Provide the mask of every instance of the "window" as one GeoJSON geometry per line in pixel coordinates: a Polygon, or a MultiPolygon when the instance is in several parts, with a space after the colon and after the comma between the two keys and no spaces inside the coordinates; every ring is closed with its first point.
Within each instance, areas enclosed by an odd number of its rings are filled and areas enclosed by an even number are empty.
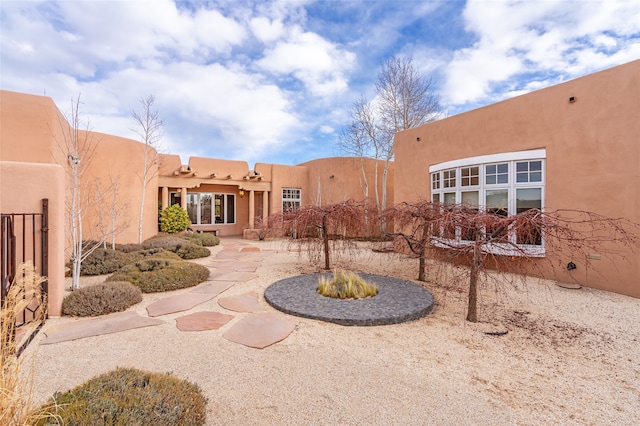
{"type": "Polygon", "coordinates": [[[221,224],[235,224],[235,194],[192,193],[187,194],[187,211],[192,224],[196,225],[221,224]]]}
{"type": "MultiPolygon", "coordinates": [[[[507,153],[462,159],[430,166],[431,193],[432,201],[453,204],[460,204],[470,209],[478,211],[482,209],[499,217],[519,214],[531,209],[542,209],[544,205],[544,192],[545,186],[544,165],[547,151],[543,149],[507,153]]],[[[495,225],[484,231],[488,234],[498,232],[497,236],[502,236],[510,242],[521,245],[532,255],[544,255],[543,238],[540,234],[515,230],[501,229],[495,225]]],[[[450,229],[444,229],[442,236],[449,239],[454,238],[462,242],[476,240],[475,230],[457,228],[455,233],[450,229]]]]}
{"type": "Polygon", "coordinates": [[[299,208],[301,205],[301,189],[297,188],[283,188],[282,193],[282,211],[285,212],[293,210],[299,208]]]}

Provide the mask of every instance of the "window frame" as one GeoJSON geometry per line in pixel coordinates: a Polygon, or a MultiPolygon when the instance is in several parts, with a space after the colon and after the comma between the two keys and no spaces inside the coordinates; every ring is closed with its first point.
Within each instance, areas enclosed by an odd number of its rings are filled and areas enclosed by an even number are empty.
{"type": "MultiPolygon", "coordinates": [[[[546,164],[546,149],[539,149],[465,158],[437,164],[429,167],[430,192],[432,201],[446,203],[445,198],[452,201],[452,193],[455,193],[455,204],[462,204],[462,193],[478,191],[478,209],[487,211],[487,196],[493,192],[507,190],[507,214],[511,216],[517,214],[517,195],[519,189],[539,189],[541,210],[545,208],[546,164]],[[472,167],[479,167],[478,185],[462,185],[463,170],[471,170],[472,167]],[[436,180],[442,181],[446,171],[449,176],[453,169],[457,178],[456,186],[446,188],[442,184],[439,189],[434,189],[432,183],[436,180]],[[518,182],[518,172],[522,177],[523,171],[517,171],[520,163],[527,163],[527,182],[518,182]],[[499,182],[499,173],[497,165],[507,164],[507,182],[499,182]],[[487,183],[487,166],[496,166],[495,183],[487,183]],[[540,162],[540,169],[532,171],[540,174],[540,180],[531,180],[531,162],[540,162]]],[[[540,244],[518,244],[516,230],[508,230],[510,244],[504,244],[493,243],[485,245],[485,250],[497,254],[520,256],[524,254],[534,257],[545,257],[544,234],[539,238],[540,244]],[[512,247],[510,243],[518,247],[512,247]]],[[[472,245],[473,241],[461,239],[461,235],[465,234],[464,230],[456,229],[455,239],[442,238],[442,242],[436,241],[436,245],[447,248],[456,245],[472,245]]]]}
{"type": "Polygon", "coordinates": [[[302,189],[293,187],[283,187],[282,190],[281,208],[283,213],[296,209],[300,208],[302,205],[302,189]],[[289,205],[285,205],[286,202],[289,205]]]}
{"type": "Polygon", "coordinates": [[[196,209],[197,224],[192,222],[192,225],[234,225],[237,223],[236,219],[237,213],[236,204],[237,200],[235,194],[231,193],[209,192],[188,192],[188,197],[194,196],[197,201],[195,205],[196,209]],[[202,201],[203,196],[211,196],[211,206],[210,204],[211,217],[209,223],[203,223],[202,216],[202,201]],[[217,222],[215,213],[216,211],[216,200],[219,196],[223,198],[224,202],[222,210],[223,212],[223,216],[221,222],[217,222]],[[229,219],[230,213],[229,215],[230,208],[232,211],[233,218],[229,219]],[[230,199],[231,199],[233,207],[228,204],[230,199]]]}

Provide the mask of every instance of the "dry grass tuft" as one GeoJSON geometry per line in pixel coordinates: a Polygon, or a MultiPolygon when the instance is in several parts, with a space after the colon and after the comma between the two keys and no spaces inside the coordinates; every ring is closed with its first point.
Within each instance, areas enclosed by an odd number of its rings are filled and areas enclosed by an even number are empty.
{"type": "Polygon", "coordinates": [[[342,271],[335,271],[332,279],[321,277],[319,281],[318,293],[324,296],[329,297],[343,299],[358,299],[376,296],[379,293],[376,285],[368,283],[357,274],[352,272],[342,271]]]}
{"type": "Polygon", "coordinates": [[[34,408],[32,404],[32,381],[30,376],[25,378],[20,373],[25,361],[16,355],[17,344],[15,331],[16,316],[32,303],[38,303],[43,307],[38,310],[36,320],[42,320],[45,316],[46,300],[41,296],[40,287],[45,279],[37,274],[33,265],[29,262],[19,266],[15,280],[12,284],[1,308],[0,353],[0,425],[31,425],[41,416],[34,414],[34,408]]]}

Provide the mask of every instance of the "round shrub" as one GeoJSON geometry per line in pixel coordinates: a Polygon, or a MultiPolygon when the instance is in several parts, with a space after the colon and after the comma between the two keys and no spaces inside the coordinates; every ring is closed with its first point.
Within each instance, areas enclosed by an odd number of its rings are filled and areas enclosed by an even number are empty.
{"type": "Polygon", "coordinates": [[[216,236],[210,233],[188,233],[181,235],[181,237],[187,239],[191,242],[202,246],[209,247],[216,246],[220,244],[220,239],[216,236]]]}
{"type": "Polygon", "coordinates": [[[198,244],[191,243],[189,239],[174,235],[158,235],[143,242],[143,248],[150,250],[154,250],[162,249],[176,253],[181,259],[195,259],[209,256],[211,254],[209,249],[198,244]]]}
{"type": "Polygon", "coordinates": [[[197,385],[166,374],[153,373],[134,369],[119,368],[96,377],[69,391],[56,393],[50,403],[53,407],[43,408],[44,416],[37,424],[94,425],[139,425],[172,426],[176,425],[193,426],[206,424],[206,399],[197,385]]]}
{"type": "Polygon", "coordinates": [[[191,225],[188,213],[179,205],[175,204],[162,211],[160,221],[160,228],[162,232],[165,232],[170,234],[186,230],[191,225]]]}
{"type": "Polygon", "coordinates": [[[74,291],[65,297],[62,304],[62,313],[65,315],[78,316],[82,317],[87,316],[96,316],[123,311],[133,305],[142,301],[142,293],[139,288],[128,282],[106,282],[103,283],[81,288],[74,291]]]}
{"type": "Polygon", "coordinates": [[[205,257],[209,256],[211,253],[209,249],[200,245],[195,244],[188,242],[186,242],[177,246],[176,245],[174,252],[183,259],[193,259],[205,257]]]}
{"type": "Polygon", "coordinates": [[[162,249],[166,250],[175,251],[175,247],[179,245],[183,244],[187,241],[185,239],[177,235],[159,234],[147,240],[142,243],[142,249],[162,249]]]}
{"type": "Polygon", "coordinates": [[[209,270],[205,266],[179,260],[166,259],[155,257],[149,257],[134,263],[126,265],[114,274],[107,278],[107,281],[128,281],[141,289],[143,293],[148,293],[170,291],[194,286],[206,280],[209,275],[209,270]]]}
{"type": "Polygon", "coordinates": [[[83,275],[100,275],[112,273],[119,269],[127,263],[129,262],[129,256],[125,253],[121,251],[109,249],[98,248],[94,251],[82,261],[80,273],[83,275]]]}

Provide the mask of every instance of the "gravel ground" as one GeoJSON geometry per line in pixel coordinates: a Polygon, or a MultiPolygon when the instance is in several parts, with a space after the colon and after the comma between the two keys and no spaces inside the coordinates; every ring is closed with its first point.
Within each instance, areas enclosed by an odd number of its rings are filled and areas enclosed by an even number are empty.
{"type": "MultiPolygon", "coordinates": [[[[208,398],[208,425],[294,425],[307,424],[338,425],[572,425],[637,424],[640,417],[640,299],[589,289],[571,290],[534,280],[519,286],[482,285],[480,297],[482,323],[472,324],[465,321],[466,297],[463,286],[443,288],[433,283],[425,284],[435,297],[434,311],[422,319],[400,324],[370,327],[350,327],[287,315],[297,325],[293,333],[283,341],[260,351],[234,343],[220,337],[236,320],[213,332],[180,332],[173,319],[185,313],[163,316],[167,324],[40,347],[41,333],[26,351],[24,373],[33,377],[34,401],[43,402],[56,391],[65,391],[115,367],[132,367],[171,374],[198,383],[208,398]],[[507,335],[491,336],[484,332],[508,330],[507,335]]],[[[265,288],[275,281],[302,273],[320,272],[301,254],[289,251],[278,241],[255,241],[250,244],[274,251],[257,270],[259,278],[235,285],[220,296],[257,291],[264,311],[286,315],[270,307],[262,297],[265,288]]],[[[417,277],[417,261],[397,254],[368,252],[342,261],[352,270],[409,279],[417,277]]],[[[144,315],[146,306],[167,294],[153,294],[131,309],[144,315]]],[[[212,310],[224,313],[216,298],[189,311],[212,310]]],[[[49,319],[44,329],[72,319],[49,319]]],[[[233,313],[238,319],[246,314],[233,313]]]]}

